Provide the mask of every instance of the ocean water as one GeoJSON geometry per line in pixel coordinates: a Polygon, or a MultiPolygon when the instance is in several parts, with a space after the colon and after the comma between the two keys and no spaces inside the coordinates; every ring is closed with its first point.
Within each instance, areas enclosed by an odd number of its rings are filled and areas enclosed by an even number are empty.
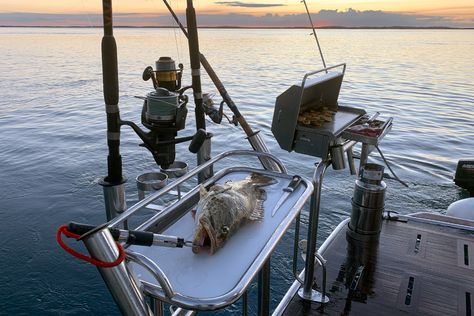
{"type": "MultiPolygon", "coordinates": [[[[96,224],[106,220],[99,181],[106,173],[105,113],[103,104],[100,51],[101,29],[0,28],[0,268],[0,315],[114,315],[119,313],[96,269],[69,256],[58,247],[54,238],[57,227],[71,220],[96,224]]],[[[452,177],[458,158],[474,157],[474,81],[472,77],[472,61],[474,57],[474,30],[320,30],[319,35],[327,65],[347,62],[347,70],[340,98],[341,104],[382,112],[381,117],[394,116],[393,131],[382,141],[381,148],[398,175],[409,184],[409,189],[388,178],[387,208],[405,214],[418,211],[443,212],[450,203],[466,195],[452,183],[452,177]]],[[[199,32],[201,49],[215,69],[232,97],[252,127],[261,131],[271,151],[282,159],[292,173],[311,177],[317,158],[286,152],[279,148],[270,131],[275,98],[291,84],[301,80],[304,73],[322,68],[314,41],[307,30],[232,30],[206,29],[199,32]]],[[[190,83],[189,59],[185,38],[176,30],[138,29],[117,29],[115,33],[119,54],[121,118],[139,121],[141,101],[133,97],[151,92],[151,84],[140,79],[143,69],[161,56],[170,56],[185,65],[184,81],[190,83]]],[[[354,179],[348,172],[329,169],[324,181],[319,236],[320,243],[341,220],[349,215],[354,179]]],[[[129,205],[136,201],[135,176],[155,168],[151,155],[138,145],[139,140],[126,126],[122,131],[122,152],[129,205]]],[[[292,282],[290,275],[292,238],[291,230],[272,258],[272,309],[292,282]]],[[[207,121],[208,128],[213,134],[213,155],[228,149],[249,149],[248,144],[239,128],[226,124],[217,126],[207,121]]],[[[177,146],[182,152],[178,159],[195,164],[195,159],[184,146],[177,146]]],[[[217,93],[205,75],[202,83],[205,92],[217,93]]],[[[191,134],[194,125],[191,105],[187,133],[191,134]]],[[[220,314],[237,312],[240,306],[236,304],[220,314]]],[[[256,314],[255,300],[251,300],[250,313],[256,314]]],[[[302,216],[303,226],[307,224],[307,207],[302,216]]],[[[378,154],[372,153],[371,161],[381,162],[378,154]]],[[[255,294],[255,284],[249,294],[255,294]]]]}

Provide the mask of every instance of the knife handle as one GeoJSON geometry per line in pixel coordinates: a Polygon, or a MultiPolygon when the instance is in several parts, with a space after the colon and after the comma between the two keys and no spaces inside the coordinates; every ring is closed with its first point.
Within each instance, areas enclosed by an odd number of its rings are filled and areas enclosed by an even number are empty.
{"type": "Polygon", "coordinates": [[[301,181],[302,180],[300,176],[296,175],[294,175],[288,186],[283,189],[283,191],[290,192],[292,192],[297,188],[301,181]]]}

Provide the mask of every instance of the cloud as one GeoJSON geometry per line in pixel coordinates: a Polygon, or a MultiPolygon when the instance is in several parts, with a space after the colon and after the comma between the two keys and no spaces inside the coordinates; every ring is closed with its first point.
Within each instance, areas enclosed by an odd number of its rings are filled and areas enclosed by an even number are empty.
{"type": "Polygon", "coordinates": [[[223,5],[234,7],[239,7],[254,8],[273,7],[287,6],[283,4],[277,4],[257,3],[247,3],[239,1],[219,1],[213,3],[223,5]]]}
{"type": "MultiPolygon", "coordinates": [[[[316,26],[365,27],[474,27],[474,21],[470,18],[463,20],[456,18],[434,15],[409,14],[388,12],[373,10],[361,11],[350,9],[345,11],[335,10],[322,10],[311,15],[316,26]]],[[[223,14],[197,14],[198,25],[204,27],[217,27],[221,26],[232,27],[310,27],[307,15],[303,13],[299,14],[268,14],[261,16],[235,13],[223,14]]],[[[0,13],[0,25],[17,26],[102,26],[102,18],[100,14],[53,14],[31,13],[0,13]]],[[[169,15],[163,14],[118,13],[114,15],[114,26],[176,26],[169,15]]],[[[241,1],[220,1],[228,5],[239,5],[241,1]]],[[[178,14],[181,21],[185,22],[185,14],[178,14]]]]}

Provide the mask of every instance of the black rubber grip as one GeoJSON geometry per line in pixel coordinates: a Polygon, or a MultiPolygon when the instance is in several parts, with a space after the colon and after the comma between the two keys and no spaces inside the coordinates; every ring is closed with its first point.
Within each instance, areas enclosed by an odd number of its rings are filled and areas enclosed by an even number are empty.
{"type": "Polygon", "coordinates": [[[205,130],[203,129],[199,129],[195,134],[192,139],[190,144],[188,148],[190,152],[195,153],[197,153],[203,144],[207,137],[207,134],[205,130]]]}
{"type": "Polygon", "coordinates": [[[153,245],[153,236],[154,234],[150,232],[140,231],[134,231],[130,230],[129,232],[129,236],[126,243],[130,244],[146,246],[150,246],[153,245]]]}
{"type": "MultiPolygon", "coordinates": [[[[129,236],[126,242],[129,244],[139,245],[146,246],[151,246],[153,243],[153,238],[154,234],[152,232],[138,231],[129,230],[128,232],[129,236]]],[[[95,228],[95,226],[86,224],[82,224],[73,222],[68,223],[68,230],[73,233],[80,235],[84,234],[95,228]]],[[[120,230],[112,228],[113,229],[109,229],[114,239],[115,240],[119,240],[120,234],[120,230]]]]}

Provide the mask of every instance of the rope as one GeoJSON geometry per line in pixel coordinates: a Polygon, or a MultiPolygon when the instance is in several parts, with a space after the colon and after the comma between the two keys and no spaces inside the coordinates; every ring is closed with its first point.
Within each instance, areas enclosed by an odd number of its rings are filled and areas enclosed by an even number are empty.
{"type": "Polygon", "coordinates": [[[92,264],[98,267],[107,268],[115,267],[123,262],[125,258],[125,252],[123,248],[120,243],[116,242],[119,252],[119,256],[115,261],[111,262],[107,262],[101,261],[85,255],[76,251],[65,244],[61,237],[62,234],[69,238],[79,239],[80,235],[70,232],[67,225],[63,225],[58,228],[56,235],[56,239],[59,245],[67,252],[73,256],[79,259],[83,260],[92,264]]]}

